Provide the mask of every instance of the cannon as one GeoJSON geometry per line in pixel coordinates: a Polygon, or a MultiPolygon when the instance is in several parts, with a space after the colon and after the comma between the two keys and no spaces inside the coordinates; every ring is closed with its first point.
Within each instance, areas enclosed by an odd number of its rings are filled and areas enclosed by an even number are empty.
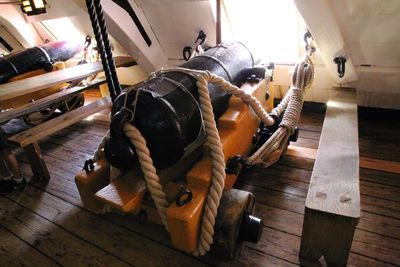
{"type": "Polygon", "coordinates": [[[0,83],[5,83],[10,79],[19,75],[32,71],[40,69],[47,71],[53,70],[53,64],[56,62],[63,62],[71,58],[78,53],[82,51],[83,47],[80,45],[73,45],[65,41],[55,41],[43,45],[25,49],[5,56],[0,58],[0,83]]]}
{"type": "MultiPolygon", "coordinates": [[[[84,170],[76,175],[75,180],[83,203],[86,207],[99,212],[106,206],[137,215],[142,220],[148,220],[157,223],[161,222],[148,191],[139,165],[136,151],[129,139],[124,135],[123,126],[127,123],[134,125],[141,133],[146,141],[153,162],[157,170],[169,204],[166,213],[168,228],[172,243],[179,249],[193,254],[198,243],[204,208],[212,178],[210,153],[207,147],[202,114],[200,109],[198,88],[194,77],[190,74],[177,71],[158,72],[147,80],[123,92],[114,102],[111,113],[110,135],[105,139],[104,145],[94,163],[87,160],[84,170]],[[110,180],[111,169],[120,169],[121,174],[118,178],[110,180]]],[[[212,250],[225,257],[232,258],[239,252],[243,241],[258,242],[263,228],[262,221],[254,215],[254,194],[232,188],[238,176],[240,169],[239,165],[227,170],[224,190],[219,207],[214,228],[215,232],[212,250]]],[[[272,107],[271,99],[267,100],[267,86],[271,77],[264,67],[254,67],[254,61],[251,53],[243,44],[235,42],[222,44],[208,49],[205,53],[191,59],[179,67],[192,70],[208,71],[221,77],[257,98],[269,111],[272,107]]],[[[254,147],[254,136],[258,129],[260,121],[247,104],[216,86],[209,84],[208,89],[222,145],[225,161],[228,166],[238,155],[247,156],[254,147]]]]}
{"type": "MultiPolygon", "coordinates": [[[[0,58],[0,84],[9,83],[40,75],[48,72],[62,70],[66,67],[64,62],[70,59],[83,50],[83,46],[72,44],[66,41],[54,41],[43,45],[25,49],[5,56],[0,58]]],[[[61,104],[52,105],[42,110],[25,115],[23,118],[28,124],[34,125],[40,123],[46,119],[51,117],[56,109],[63,113],[67,112],[84,104],[84,96],[80,92],[64,99],[61,104]]],[[[32,93],[28,93],[18,96],[12,98],[0,99],[0,111],[8,110],[23,106],[29,103],[46,97],[61,91],[71,84],[63,82],[57,85],[54,85],[32,93]]]]}

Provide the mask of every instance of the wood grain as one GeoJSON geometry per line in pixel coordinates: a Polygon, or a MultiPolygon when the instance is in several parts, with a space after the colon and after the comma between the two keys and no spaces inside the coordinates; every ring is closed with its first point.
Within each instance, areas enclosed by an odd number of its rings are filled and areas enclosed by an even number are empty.
{"type": "MultiPolygon", "coordinates": [[[[20,195],[14,194],[10,196],[13,200],[18,200],[20,204],[58,225],[62,225],[66,230],[93,244],[105,251],[105,252],[116,256],[125,262],[137,266],[158,266],[162,265],[169,266],[204,266],[201,262],[181,252],[171,250],[155,242],[147,240],[123,227],[118,226],[87,211],[72,205],[50,194],[42,192],[28,185],[26,192],[20,195]],[[40,195],[41,201],[36,201],[40,195]]],[[[111,262],[103,261],[109,266],[114,266],[111,262]]],[[[66,238],[66,242],[72,238],[66,238]]]]}
{"type": "Polygon", "coordinates": [[[60,264],[66,266],[86,266],[90,265],[97,266],[105,266],[106,264],[114,266],[129,266],[108,253],[103,251],[75,236],[65,230],[35,214],[21,206],[5,198],[0,198],[0,208],[3,212],[2,219],[0,223],[3,227],[19,237],[23,240],[60,264]]]}
{"type": "MultiPolygon", "coordinates": [[[[184,265],[199,266],[206,264],[213,266],[299,266],[298,254],[300,246],[305,200],[314,164],[314,159],[284,155],[277,164],[266,169],[254,168],[242,172],[236,187],[254,193],[256,197],[256,215],[264,219],[264,231],[259,244],[247,244],[239,258],[235,261],[222,262],[211,256],[196,259],[174,249],[164,228],[159,225],[148,223],[141,223],[131,214],[110,213],[103,215],[94,214],[84,209],[73,181],[75,174],[82,169],[83,161],[92,154],[101,138],[108,131],[109,124],[101,121],[89,121],[83,120],[78,123],[42,139],[39,143],[52,178],[47,186],[36,184],[27,188],[25,192],[12,194],[7,197],[37,215],[53,223],[43,226],[44,230],[51,224],[53,232],[58,228],[64,229],[83,241],[88,242],[99,248],[132,265],[141,266],[147,263],[154,263],[158,266],[184,265]]],[[[392,173],[361,168],[360,172],[361,214],[360,222],[356,229],[348,263],[349,266],[400,266],[400,218],[400,205],[396,191],[400,186],[400,175],[392,173]]],[[[377,137],[385,137],[385,141],[395,149],[399,144],[396,134],[400,132],[400,127],[396,126],[397,117],[381,116],[381,112],[377,110],[376,120],[368,115],[362,122],[366,134],[368,129],[375,130],[373,135],[364,135],[366,146],[382,145],[377,137]],[[381,134],[390,127],[390,135],[381,134]],[[372,144],[367,140],[376,140],[372,144]]],[[[9,266],[13,266],[20,261],[20,256],[27,259],[32,255],[32,265],[41,266],[39,261],[36,265],[36,251],[42,254],[43,250],[38,250],[21,240],[22,236],[13,242],[15,251],[23,251],[24,255],[7,253],[9,266]]],[[[321,130],[325,109],[308,108],[307,102],[303,111],[302,126],[313,131],[321,130]]],[[[26,156],[16,150],[23,171],[26,176],[32,175],[26,156]]],[[[300,139],[316,140],[316,133],[306,132],[300,139]]],[[[54,254],[48,253],[45,258],[53,260],[54,254]]],[[[19,209],[7,213],[17,212],[14,218],[19,218],[19,209]]],[[[0,227],[0,240],[4,240],[4,235],[0,227]]],[[[2,263],[1,247],[8,247],[0,244],[0,262],[2,263]]],[[[312,143],[307,141],[304,145],[312,143]]]]}
{"type": "Polygon", "coordinates": [[[306,200],[300,252],[300,258],[316,263],[323,255],[328,265],[346,266],[356,226],[360,217],[359,157],[357,108],[356,93],[355,89],[332,88],[324,121],[317,153],[306,200]]]}
{"type": "Polygon", "coordinates": [[[56,266],[60,265],[49,258],[42,254],[35,248],[27,244],[15,235],[7,231],[4,227],[0,226],[0,235],[1,239],[0,250],[0,261],[2,266],[47,266],[51,267],[56,266]]]}
{"type": "Polygon", "coordinates": [[[111,107],[111,101],[109,97],[107,97],[96,101],[92,103],[69,112],[63,115],[46,122],[13,136],[8,139],[8,140],[18,144],[22,147],[24,147],[48,135],[75,123],[91,115],[100,111],[111,107]]]}
{"type": "Polygon", "coordinates": [[[356,94],[355,90],[334,88],[330,90],[331,96],[325,118],[318,151],[311,180],[306,203],[307,208],[348,217],[359,218],[360,214],[359,177],[358,129],[356,94]]]}
{"type": "MultiPolygon", "coordinates": [[[[103,71],[103,67],[100,61],[99,62],[91,63],[79,65],[54,72],[46,73],[42,75],[29,78],[0,85],[0,101],[2,101],[23,95],[41,90],[45,88],[65,82],[80,80],[91,75],[103,71]]],[[[121,66],[125,66],[136,65],[136,64],[131,57],[116,57],[115,62],[117,67],[121,66]]]]}
{"type": "Polygon", "coordinates": [[[48,96],[35,101],[4,112],[0,112],[0,124],[14,118],[17,118],[35,111],[40,111],[40,110],[50,106],[50,105],[58,102],[67,97],[77,93],[82,92],[94,86],[96,86],[105,82],[106,80],[102,79],[94,83],[89,86],[78,86],[74,87],[52,94],[48,96]]]}
{"type": "MultiPolygon", "coordinates": [[[[364,157],[360,157],[359,160],[360,167],[368,169],[394,173],[396,174],[400,174],[400,162],[394,161],[384,160],[373,158],[364,157]]],[[[298,157],[302,157],[312,159],[316,159],[318,150],[313,148],[301,147],[296,145],[292,145],[288,147],[286,154],[291,156],[298,157]]]]}

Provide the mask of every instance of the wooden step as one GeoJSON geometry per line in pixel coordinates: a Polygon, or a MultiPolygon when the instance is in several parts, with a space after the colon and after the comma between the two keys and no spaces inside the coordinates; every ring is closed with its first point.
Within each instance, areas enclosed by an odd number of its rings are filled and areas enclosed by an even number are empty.
{"type": "Polygon", "coordinates": [[[113,181],[107,186],[102,189],[95,194],[96,199],[116,209],[120,210],[124,212],[129,212],[134,211],[138,209],[144,195],[146,191],[146,187],[144,179],[129,173],[113,181]]]}
{"type": "Polygon", "coordinates": [[[106,97],[96,101],[92,103],[69,112],[65,114],[51,120],[43,123],[34,127],[8,138],[8,141],[15,143],[22,147],[24,147],[33,143],[44,137],[80,121],[85,118],[91,115],[100,111],[111,107],[112,103],[110,98],[106,97]]]}

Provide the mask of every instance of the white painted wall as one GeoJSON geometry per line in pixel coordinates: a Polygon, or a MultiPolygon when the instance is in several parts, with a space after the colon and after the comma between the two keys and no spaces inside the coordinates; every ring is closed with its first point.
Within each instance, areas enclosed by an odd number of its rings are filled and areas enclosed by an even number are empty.
{"type": "MultiPolygon", "coordinates": [[[[0,24],[4,25],[11,33],[25,48],[41,44],[43,41],[31,23],[27,23],[26,18],[23,14],[19,6],[15,5],[9,5],[5,4],[0,6],[0,24]]],[[[2,0],[0,2],[6,2],[8,1],[2,0]]]]}
{"type": "Polygon", "coordinates": [[[347,44],[358,73],[360,77],[358,81],[348,85],[358,88],[359,102],[361,105],[378,107],[393,108],[400,109],[400,26],[400,0],[342,0],[340,1],[330,0],[330,5],[334,13],[340,29],[347,44]],[[367,64],[372,67],[362,67],[361,64],[367,64]]]}
{"type": "Polygon", "coordinates": [[[182,59],[182,51],[185,46],[192,46],[196,39],[200,30],[203,30],[207,35],[206,46],[214,46],[216,43],[216,34],[215,17],[213,13],[213,6],[216,1],[202,0],[165,0],[161,1],[157,0],[134,0],[142,10],[147,19],[165,54],[169,60],[182,59]]]}
{"type": "MultiPolygon", "coordinates": [[[[400,50],[398,46],[400,39],[400,0],[324,0],[330,9],[335,22],[353,62],[359,79],[355,82],[344,84],[359,89],[359,105],[396,108],[400,108],[400,50]],[[372,67],[362,67],[361,64],[370,64],[372,67]]],[[[146,74],[160,67],[175,66],[182,63],[182,48],[193,43],[200,29],[205,30],[208,35],[207,45],[215,45],[215,0],[129,0],[140,18],[155,45],[150,50],[145,44],[133,23],[111,0],[102,0],[110,33],[115,37],[117,50],[123,53],[127,52],[137,60],[146,74]]],[[[29,18],[30,22],[62,16],[68,16],[81,33],[93,35],[84,0],[75,0],[61,3],[57,0],[48,0],[50,14],[29,18]]],[[[25,18],[17,6],[3,5],[0,8],[0,16],[10,23],[17,29],[16,34],[25,47],[39,44],[43,41],[31,24],[25,22],[25,18]]],[[[317,51],[315,56],[316,68],[316,75],[313,87],[306,99],[311,101],[322,102],[327,101],[327,88],[338,85],[325,65],[326,61],[317,51]]],[[[275,76],[275,83],[284,86],[288,86],[290,82],[290,77],[287,73],[290,67],[282,65],[276,65],[275,76]]],[[[267,20],[266,25],[259,34],[268,35],[268,27],[279,27],[279,23],[273,23],[267,20]]],[[[314,16],[318,18],[321,14],[310,11],[308,16],[314,16]]],[[[327,24],[332,22],[319,20],[323,23],[327,24]]],[[[268,9],[264,15],[268,18],[268,9]]],[[[280,41],[272,38],[275,43],[280,41]]],[[[244,17],[243,23],[247,22],[244,17]]]]}

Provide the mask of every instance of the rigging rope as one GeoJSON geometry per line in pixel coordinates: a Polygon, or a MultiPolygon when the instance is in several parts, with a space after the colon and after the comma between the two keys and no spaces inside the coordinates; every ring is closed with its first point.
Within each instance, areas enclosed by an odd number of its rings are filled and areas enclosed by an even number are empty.
{"type": "Polygon", "coordinates": [[[112,101],[114,101],[121,91],[120,85],[116,73],[115,64],[113,59],[111,46],[108,38],[108,34],[100,0],[86,0],[86,4],[91,22],[96,41],[101,58],[102,63],[103,67],[106,77],[112,101]]]}

